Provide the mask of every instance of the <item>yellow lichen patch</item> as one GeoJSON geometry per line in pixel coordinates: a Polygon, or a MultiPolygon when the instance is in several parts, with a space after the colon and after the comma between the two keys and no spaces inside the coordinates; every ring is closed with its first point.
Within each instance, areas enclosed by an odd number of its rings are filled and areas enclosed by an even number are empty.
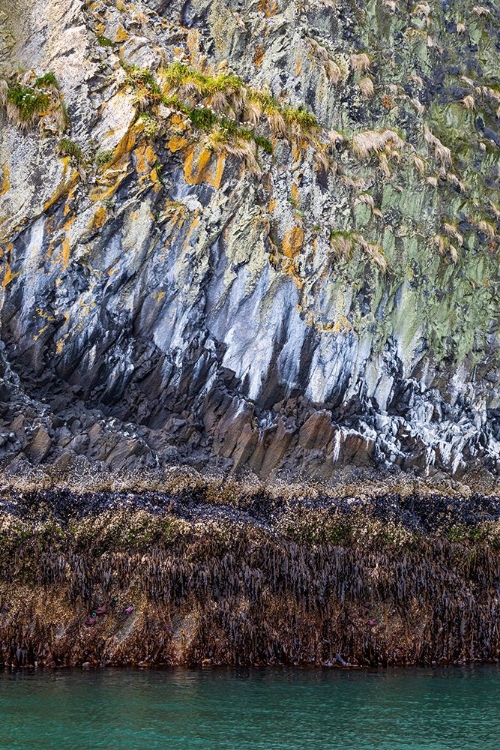
{"type": "Polygon", "coordinates": [[[128,33],[121,24],[118,27],[116,35],[114,41],[118,43],[126,41],[128,38],[128,33]]]}
{"type": "Polygon", "coordinates": [[[63,241],[61,249],[62,257],[63,269],[66,269],[69,263],[70,246],[70,242],[69,237],[65,237],[63,241]]]}
{"type": "Polygon", "coordinates": [[[294,164],[298,163],[301,159],[302,155],[302,150],[303,144],[299,144],[296,140],[292,144],[292,155],[294,162],[294,164]]]}
{"type": "Polygon", "coordinates": [[[304,232],[301,226],[294,226],[290,231],[285,234],[282,245],[283,254],[288,258],[295,258],[302,250],[304,239],[304,232]]]}
{"type": "Polygon", "coordinates": [[[277,203],[275,198],[274,197],[270,199],[268,206],[268,211],[271,215],[275,211],[277,203]]]}
{"type": "Polygon", "coordinates": [[[158,161],[156,153],[151,144],[142,142],[135,151],[136,161],[136,169],[139,176],[140,176],[139,183],[143,183],[146,178],[150,178],[154,181],[158,182],[158,177],[155,170],[153,168],[158,161]]]}
{"type": "Polygon", "coordinates": [[[348,333],[354,331],[352,324],[343,314],[334,322],[326,324],[316,323],[316,328],[317,328],[323,331],[328,332],[339,334],[348,333]]]}
{"type": "Polygon", "coordinates": [[[225,162],[225,157],[222,153],[218,155],[216,165],[214,182],[211,184],[218,190],[221,184],[224,170],[225,162]]]}
{"type": "Polygon", "coordinates": [[[62,265],[64,271],[69,263],[70,251],[71,243],[70,236],[69,232],[71,227],[75,220],[75,216],[71,216],[64,225],[63,230],[65,236],[61,244],[61,251],[62,265]]]}
{"type": "Polygon", "coordinates": [[[189,29],[186,37],[186,41],[187,47],[189,51],[191,63],[196,66],[200,65],[201,60],[200,43],[200,32],[196,29],[189,29]]]}
{"type": "Polygon", "coordinates": [[[212,160],[213,152],[206,148],[201,148],[193,147],[189,152],[184,163],[184,177],[187,183],[191,185],[199,184],[205,182],[218,189],[221,183],[225,164],[225,156],[222,152],[218,155],[216,161],[212,160]]]}
{"type": "Polygon", "coordinates": [[[297,76],[299,76],[302,70],[302,63],[300,57],[299,60],[298,58],[294,67],[294,74],[297,76]]]}
{"type": "Polygon", "coordinates": [[[199,216],[195,215],[192,219],[186,234],[183,245],[185,249],[189,247],[191,243],[192,236],[200,223],[199,216]]]}
{"type": "MultiPolygon", "coordinates": [[[[112,166],[116,164],[125,155],[130,153],[135,146],[138,134],[145,126],[139,121],[135,126],[128,129],[113,150],[112,158],[101,166],[102,171],[107,171],[112,166]]],[[[108,137],[114,133],[112,131],[107,134],[108,137]]]]}
{"type": "Polygon", "coordinates": [[[153,297],[157,302],[161,302],[165,296],[165,291],[163,290],[158,290],[154,292],[153,293],[153,297]]]}
{"type": "Polygon", "coordinates": [[[188,125],[186,121],[185,116],[179,113],[175,113],[170,116],[169,123],[169,128],[171,132],[178,135],[184,133],[188,129],[188,125]]]}
{"type": "Polygon", "coordinates": [[[92,217],[90,224],[90,229],[92,230],[101,228],[104,224],[106,219],[107,213],[105,206],[100,205],[96,208],[95,212],[92,217]]]}
{"type": "Polygon", "coordinates": [[[90,200],[94,202],[103,201],[111,199],[119,185],[120,180],[117,180],[115,183],[109,186],[105,186],[99,185],[92,189],[89,194],[90,200]]]}
{"type": "Polygon", "coordinates": [[[298,265],[295,261],[290,259],[286,259],[283,263],[283,272],[288,275],[292,277],[296,287],[300,290],[303,288],[304,282],[300,274],[298,265]]]}
{"type": "Polygon", "coordinates": [[[65,169],[61,183],[59,185],[49,200],[45,202],[43,211],[46,212],[66,193],[71,191],[72,187],[73,189],[79,177],[77,170],[72,170],[66,181],[65,179],[66,171],[66,164],[65,169]]]}
{"type": "Polygon", "coordinates": [[[10,182],[9,179],[10,175],[10,171],[8,165],[4,163],[3,169],[2,182],[0,188],[0,196],[6,193],[10,186],[10,182]]]}
{"type": "Polygon", "coordinates": [[[181,136],[174,136],[168,141],[167,146],[172,153],[179,151],[186,147],[188,143],[187,139],[181,136]]]}
{"type": "Polygon", "coordinates": [[[34,335],[33,340],[36,342],[38,339],[49,327],[50,326],[46,325],[42,327],[36,335],[34,335]]]}
{"type": "Polygon", "coordinates": [[[13,281],[16,277],[20,275],[21,271],[14,273],[12,271],[9,264],[6,264],[6,268],[4,276],[2,282],[2,288],[6,288],[11,281],[13,281]]]}
{"type": "Polygon", "coordinates": [[[264,57],[264,49],[262,45],[257,45],[254,54],[253,60],[254,64],[256,67],[260,67],[263,61],[264,57]]]}
{"type": "Polygon", "coordinates": [[[63,213],[64,216],[68,216],[72,209],[70,203],[74,197],[75,192],[77,187],[76,184],[69,190],[66,200],[64,208],[63,213]]]}
{"type": "Polygon", "coordinates": [[[298,185],[294,182],[293,181],[291,188],[291,194],[292,200],[295,204],[298,202],[299,194],[298,185]]]}
{"type": "Polygon", "coordinates": [[[103,201],[112,197],[121,183],[123,179],[127,176],[130,164],[130,153],[136,144],[137,133],[130,129],[125,135],[118,144],[114,151],[112,160],[106,164],[106,171],[98,175],[96,185],[90,192],[89,196],[92,201],[103,201]]]}

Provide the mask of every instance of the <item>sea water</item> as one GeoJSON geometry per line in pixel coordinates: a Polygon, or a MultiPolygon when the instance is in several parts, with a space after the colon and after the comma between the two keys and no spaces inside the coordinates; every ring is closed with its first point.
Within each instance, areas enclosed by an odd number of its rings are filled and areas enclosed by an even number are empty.
{"type": "Polygon", "coordinates": [[[151,749],[227,748],[233,750],[250,748],[300,750],[315,748],[426,750],[500,749],[500,667],[477,666],[428,669],[405,669],[348,671],[319,669],[257,669],[253,670],[207,669],[69,671],[0,673],[0,748],[47,748],[75,750],[90,748],[151,749]]]}

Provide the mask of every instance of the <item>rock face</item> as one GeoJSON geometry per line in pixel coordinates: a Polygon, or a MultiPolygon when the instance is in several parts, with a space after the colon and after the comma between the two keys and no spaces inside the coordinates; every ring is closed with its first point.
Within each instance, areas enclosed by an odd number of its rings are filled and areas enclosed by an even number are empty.
{"type": "Polygon", "coordinates": [[[5,462],[42,462],[63,467],[77,459],[113,469],[145,469],[176,462],[252,470],[264,478],[280,471],[327,479],[342,465],[374,466],[459,474],[477,466],[496,474],[500,459],[498,182],[500,172],[498,7],[453,1],[398,5],[388,0],[221,1],[83,3],[77,0],[0,1],[1,145],[0,202],[2,285],[1,303],[1,455],[5,462]]]}

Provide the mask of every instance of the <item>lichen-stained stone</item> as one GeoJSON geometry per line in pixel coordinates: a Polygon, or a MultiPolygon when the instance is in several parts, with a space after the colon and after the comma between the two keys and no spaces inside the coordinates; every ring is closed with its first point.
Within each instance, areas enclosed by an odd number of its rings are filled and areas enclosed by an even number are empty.
{"type": "Polygon", "coordinates": [[[460,475],[476,469],[497,474],[500,459],[499,390],[499,168],[498,9],[456,0],[401,7],[383,0],[361,4],[320,0],[225,3],[196,0],[186,3],[56,0],[0,2],[0,230],[2,427],[18,436],[1,447],[7,464],[17,456],[65,467],[64,452],[117,471],[163,465],[169,461],[253,471],[264,477],[282,472],[327,480],[346,465],[460,475]],[[48,451],[29,448],[41,424],[52,442],[48,451]],[[40,100],[26,120],[19,95],[24,91],[40,100]],[[65,431],[79,420],[69,443],[65,431]],[[22,413],[23,431],[12,428],[22,413]]]}

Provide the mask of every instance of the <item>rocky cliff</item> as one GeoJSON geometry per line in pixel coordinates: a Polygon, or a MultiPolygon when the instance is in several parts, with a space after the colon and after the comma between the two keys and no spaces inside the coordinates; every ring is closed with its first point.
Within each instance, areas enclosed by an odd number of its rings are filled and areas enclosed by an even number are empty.
{"type": "Polygon", "coordinates": [[[251,470],[263,478],[281,471],[327,480],[342,466],[388,467],[458,475],[477,467],[495,474],[500,458],[499,322],[500,12],[493,2],[477,7],[467,0],[398,3],[393,0],[215,0],[157,1],[0,0],[0,113],[1,375],[1,457],[12,468],[43,462],[63,470],[78,462],[118,470],[146,470],[175,463],[251,470]]]}

